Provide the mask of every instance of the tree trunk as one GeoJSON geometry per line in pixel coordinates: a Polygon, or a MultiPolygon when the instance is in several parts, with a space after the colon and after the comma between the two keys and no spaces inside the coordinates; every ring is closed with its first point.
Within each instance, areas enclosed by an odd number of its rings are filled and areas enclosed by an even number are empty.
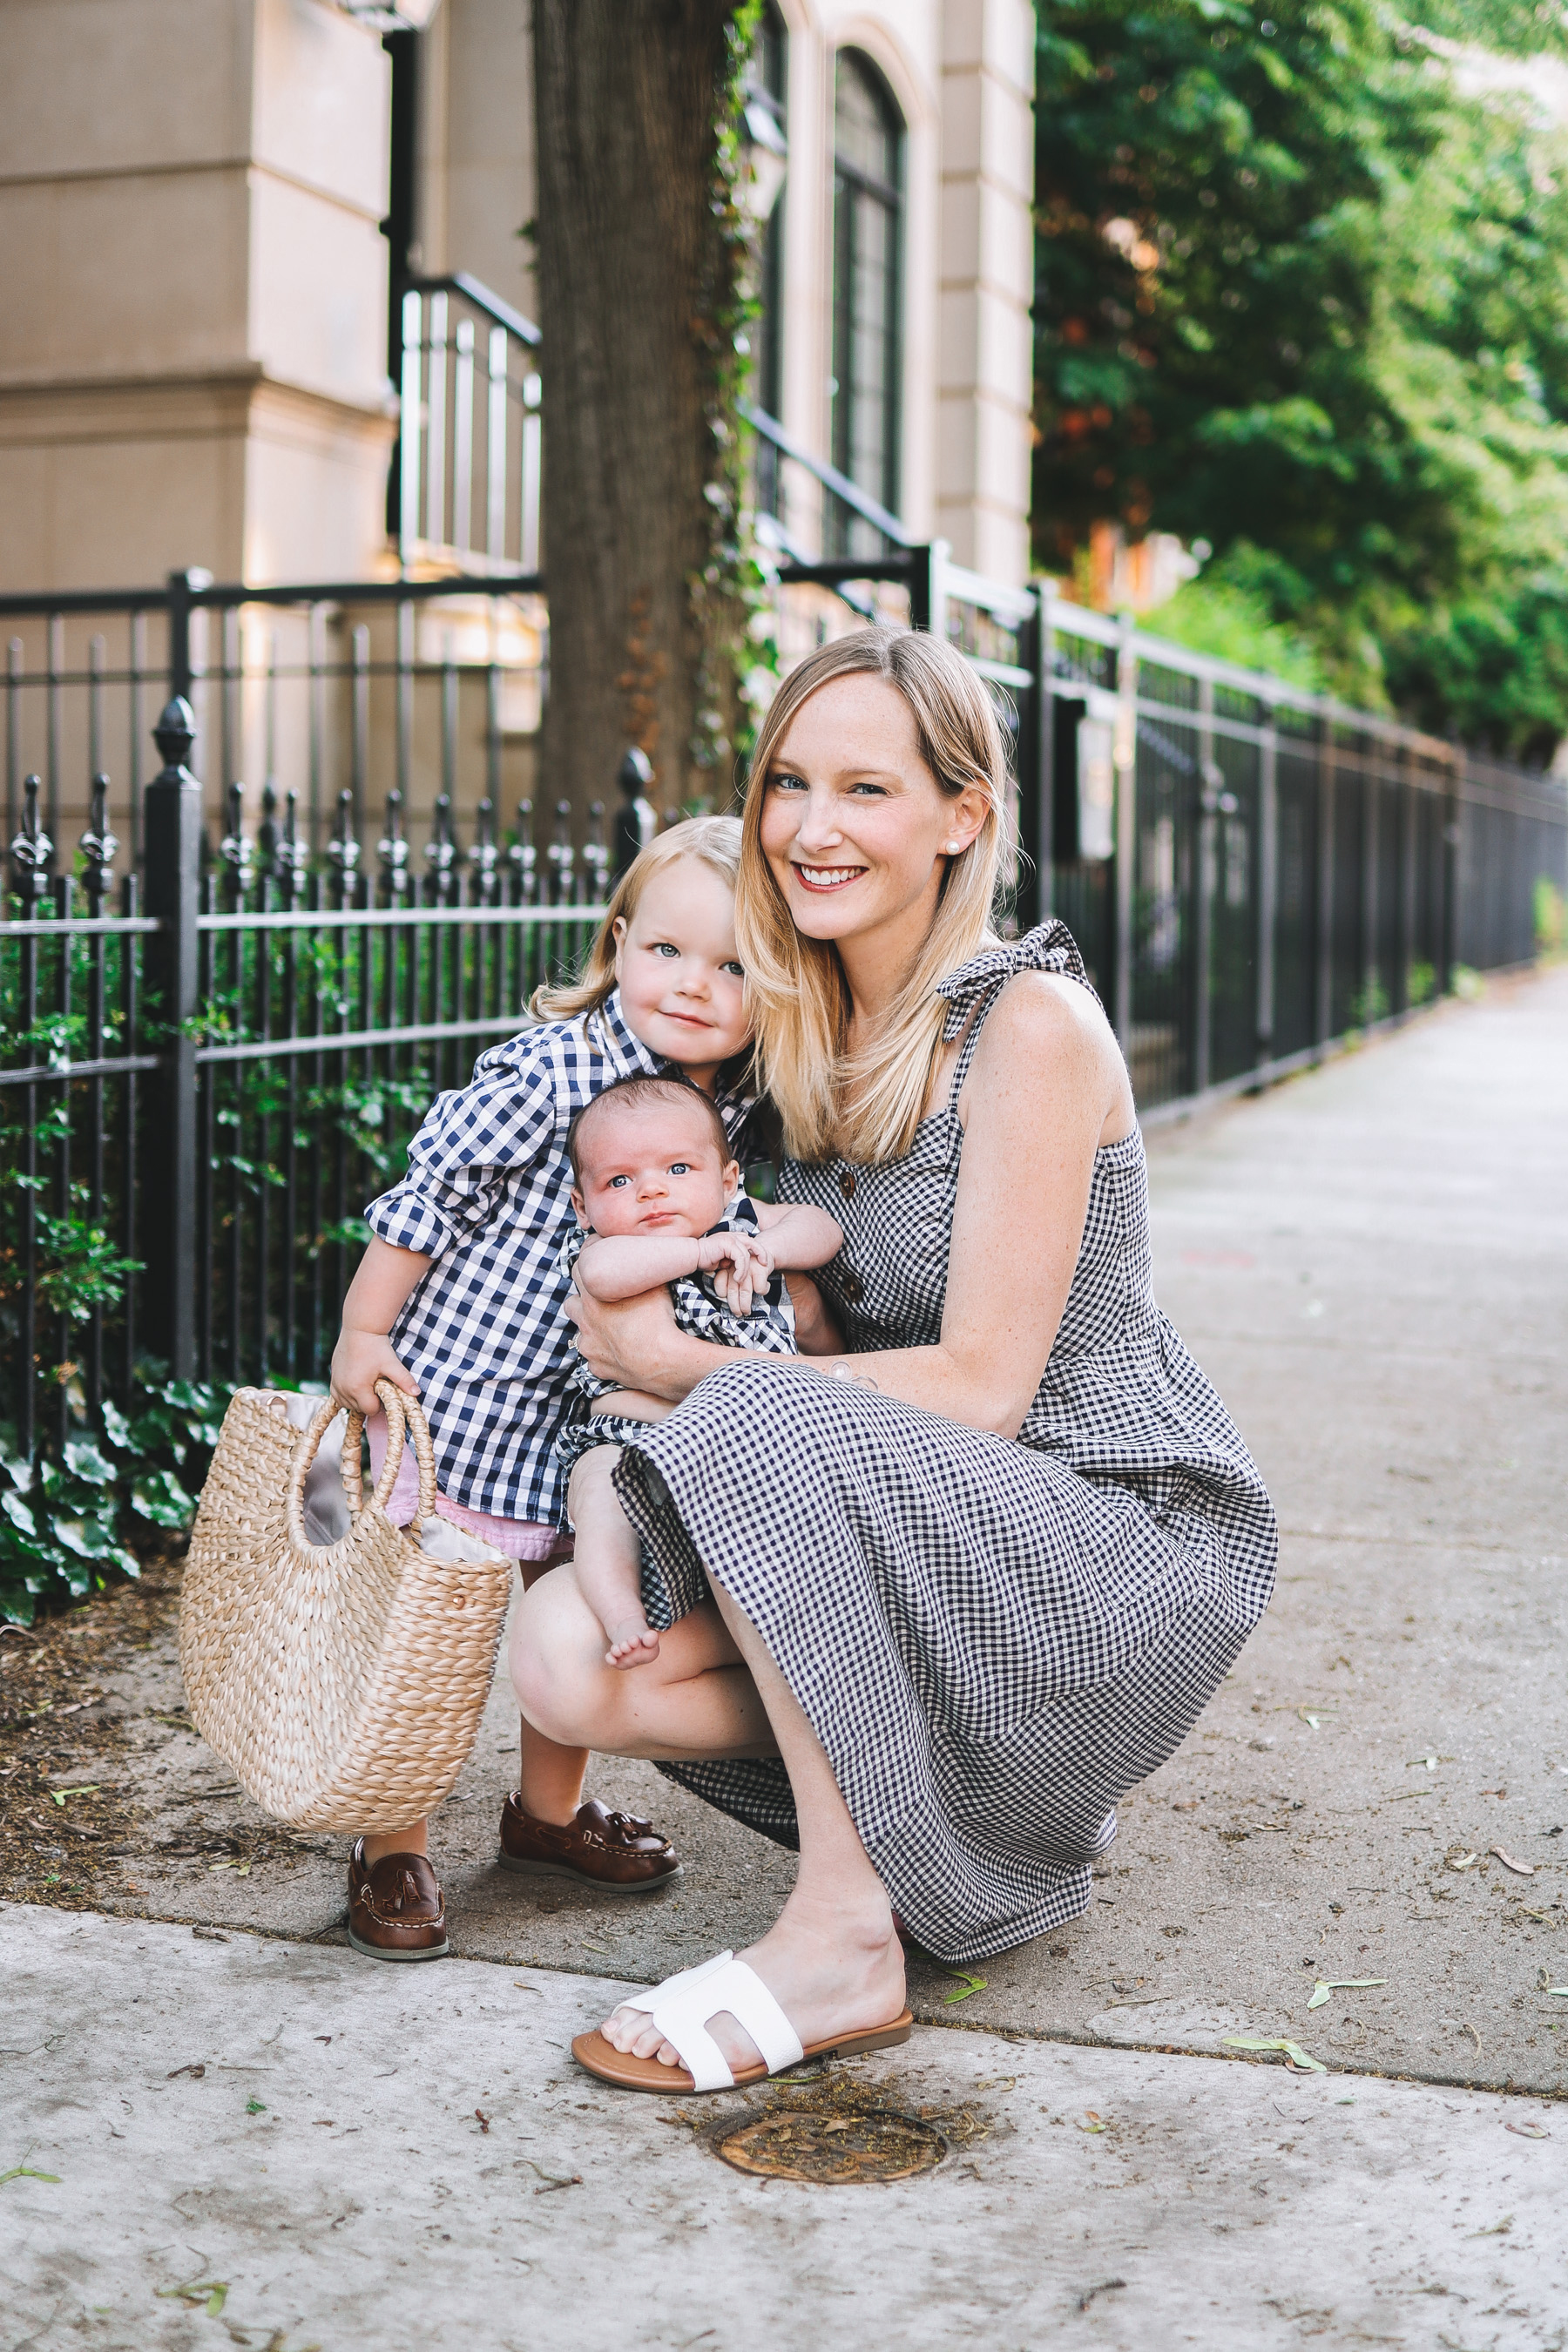
{"type": "Polygon", "coordinates": [[[537,247],[544,429],[543,554],[550,608],[550,680],[542,741],[542,784],[547,798],[614,803],[615,772],[628,743],[645,750],[655,769],[655,805],[676,805],[692,791],[692,744],[699,729],[704,627],[694,587],[710,560],[715,520],[704,490],[712,471],[713,290],[722,276],[721,224],[712,203],[717,130],[733,0],[535,0],[532,10],[538,187],[537,247]]]}

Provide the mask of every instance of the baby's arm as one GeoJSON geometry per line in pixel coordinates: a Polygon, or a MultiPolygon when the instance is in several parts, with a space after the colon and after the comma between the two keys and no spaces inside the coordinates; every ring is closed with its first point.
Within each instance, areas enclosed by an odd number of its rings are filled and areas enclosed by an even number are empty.
{"type": "Polygon", "coordinates": [[[828,1264],[843,1249],[844,1236],[840,1225],[826,1213],[809,1204],[781,1204],[754,1202],[763,1243],[774,1265],[782,1271],[805,1271],[828,1264]]]}
{"type": "Polygon", "coordinates": [[[700,1270],[701,1247],[698,1239],[676,1235],[628,1235],[595,1238],[586,1242],[576,1261],[574,1277],[580,1291],[604,1303],[615,1303],[640,1296],[700,1270]]]}

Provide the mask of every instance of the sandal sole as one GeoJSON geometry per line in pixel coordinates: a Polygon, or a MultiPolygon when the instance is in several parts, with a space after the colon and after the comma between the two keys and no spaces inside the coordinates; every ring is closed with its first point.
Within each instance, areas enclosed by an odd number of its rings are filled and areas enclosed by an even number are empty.
{"type": "Polygon", "coordinates": [[[650,1893],[668,1885],[683,1874],[684,1865],[679,1864],[658,1877],[628,1882],[619,1882],[599,1877],[565,1864],[545,1863],[510,1856],[503,1851],[498,1854],[499,1866],[511,1874],[562,1878],[616,1895],[632,1895],[650,1893]]]}
{"type": "MultiPolygon", "coordinates": [[[[695,2095],[696,2084],[687,2069],[661,2064],[657,2059],[639,2059],[616,2051],[596,2029],[574,2038],[571,2045],[574,2057],[590,2074],[616,2087],[663,2095],[695,2095]]],[[[907,2009],[900,2018],[882,2027],[848,2034],[805,2048],[796,2065],[819,2058],[853,2056],[903,2044],[910,2038],[913,2019],[907,2009]]],[[[737,2072],[731,2088],[742,2089],[770,2078],[767,2067],[760,2064],[737,2072]]]]}

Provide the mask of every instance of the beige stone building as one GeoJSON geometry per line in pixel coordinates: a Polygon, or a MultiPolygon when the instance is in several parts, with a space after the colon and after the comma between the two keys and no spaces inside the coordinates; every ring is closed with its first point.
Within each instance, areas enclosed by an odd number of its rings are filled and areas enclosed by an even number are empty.
{"type": "MultiPolygon", "coordinates": [[[[150,583],[182,563],[252,583],[362,579],[389,567],[387,478],[397,430],[398,275],[468,276],[529,318],[535,312],[525,225],[533,211],[527,0],[6,0],[0,11],[0,231],[7,298],[0,312],[0,589],[15,593],[150,583]]],[[[1033,13],[1026,0],[776,0],[761,48],[754,106],[772,193],[759,398],[803,451],[837,466],[918,536],[947,539],[956,561],[1013,583],[1026,576],[1029,455],[1033,13]]],[[[776,496],[782,516],[803,541],[823,530],[814,478],[785,460],[776,496]]]]}

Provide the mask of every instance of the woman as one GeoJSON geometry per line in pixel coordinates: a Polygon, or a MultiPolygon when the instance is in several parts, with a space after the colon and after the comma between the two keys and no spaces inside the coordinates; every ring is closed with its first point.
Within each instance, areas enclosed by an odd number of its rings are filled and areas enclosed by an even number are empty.
{"type": "Polygon", "coordinates": [[[778,1196],[828,1208],[846,1230],[844,1251],[796,1306],[802,1349],[826,1361],[728,1356],[677,1330],[662,1294],[615,1306],[574,1301],[580,1348],[596,1375],[685,1402],[623,1457],[616,1490],[643,1540],[650,1620],[668,1626],[658,1664],[626,1676],[603,1666],[600,1634],[563,1567],[530,1592],[523,1713],[553,1738],[658,1759],[672,1778],[800,1852],[798,1880],[779,1920],[738,1968],[622,2006],[577,2053],[608,2079],[667,2090],[753,2079],[804,2049],[868,2046],[907,2032],[899,1922],[944,1960],[980,1959],[1082,1913],[1121,1797],[1175,1750],[1268,1602],[1277,1546],[1269,1500],[1228,1415],[1152,1301],[1143,1148],[1123,1061],[1069,935],[1054,922],[1007,946],[987,932],[1001,847],[1005,750],[986,690],[959,654],[928,635],[866,629],[821,647],[784,680],[759,740],[746,812],[736,919],[764,1071],[785,1137],[778,1196]]]}

